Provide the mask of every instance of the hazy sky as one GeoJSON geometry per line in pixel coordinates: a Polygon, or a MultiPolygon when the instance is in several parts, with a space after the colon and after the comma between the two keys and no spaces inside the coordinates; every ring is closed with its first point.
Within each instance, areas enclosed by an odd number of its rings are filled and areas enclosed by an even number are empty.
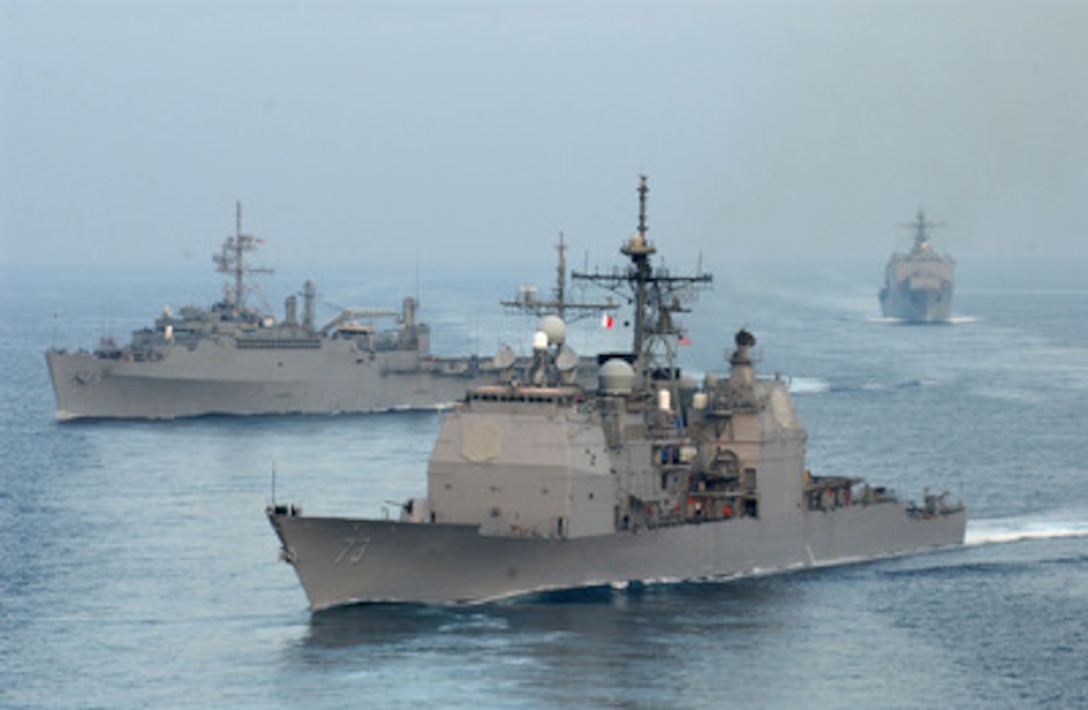
{"type": "Polygon", "coordinates": [[[368,2],[176,0],[0,0],[0,263],[172,263],[206,258],[233,229],[235,199],[244,202],[247,230],[267,239],[272,261],[332,262],[548,258],[560,229],[578,253],[588,250],[606,262],[635,225],[637,175],[650,175],[650,238],[685,260],[701,250],[712,266],[732,255],[841,254],[881,259],[908,240],[899,227],[920,206],[947,226],[936,235],[938,246],[962,258],[1002,252],[1051,255],[1088,254],[1088,2],[912,0],[690,2],[458,0],[368,2]]]}

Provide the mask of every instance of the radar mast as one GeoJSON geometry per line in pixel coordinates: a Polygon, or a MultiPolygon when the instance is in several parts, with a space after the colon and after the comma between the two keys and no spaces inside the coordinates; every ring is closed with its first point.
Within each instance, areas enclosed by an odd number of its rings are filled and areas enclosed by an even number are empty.
{"type": "Polygon", "coordinates": [[[647,239],[646,207],[648,190],[647,177],[642,175],[638,186],[639,202],[639,218],[636,233],[619,249],[631,262],[625,271],[616,268],[610,273],[572,273],[572,279],[590,281],[634,303],[633,354],[640,383],[644,387],[650,378],[676,379],[676,351],[679,339],[684,332],[673,315],[688,312],[686,305],[694,300],[698,291],[708,288],[713,274],[701,272],[701,267],[694,276],[673,276],[663,267],[654,268],[649,259],[657,250],[647,239]]]}
{"type": "Polygon", "coordinates": [[[594,303],[569,300],[566,283],[566,270],[564,234],[560,232],[557,248],[558,254],[558,262],[556,276],[556,286],[551,299],[538,299],[534,297],[535,288],[530,286],[522,286],[514,300],[502,300],[500,304],[515,312],[524,312],[540,317],[547,315],[555,315],[566,322],[570,322],[614,310],[618,307],[610,300],[606,303],[594,303]]]}
{"type": "Polygon", "coordinates": [[[246,254],[256,251],[257,245],[264,242],[251,235],[244,234],[242,230],[242,202],[236,201],[236,232],[234,236],[228,236],[222,244],[220,253],[212,256],[219,272],[233,275],[234,279],[233,291],[229,285],[225,289],[225,305],[237,315],[245,310],[245,275],[252,273],[272,273],[272,269],[248,266],[245,260],[246,254]]]}
{"type": "Polygon", "coordinates": [[[930,251],[929,240],[927,230],[943,227],[943,223],[928,221],[925,216],[924,209],[920,206],[917,211],[915,222],[901,224],[902,227],[909,228],[914,230],[914,243],[912,249],[912,254],[926,254],[930,251]]]}

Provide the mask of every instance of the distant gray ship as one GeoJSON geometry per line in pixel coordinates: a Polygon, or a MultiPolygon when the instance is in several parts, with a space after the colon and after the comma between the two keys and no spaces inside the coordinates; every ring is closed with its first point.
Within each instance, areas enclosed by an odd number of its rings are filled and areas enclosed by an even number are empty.
{"type": "MultiPolygon", "coordinates": [[[[128,346],[105,339],[96,351],[49,349],[46,358],[56,398],[58,419],[95,418],[167,419],[212,414],[314,414],[440,408],[459,400],[467,387],[494,381],[503,367],[519,360],[512,350],[501,350],[499,358],[472,356],[436,357],[429,353],[430,329],[417,320],[417,300],[405,297],[401,310],[344,310],[323,326],[315,323],[315,286],[308,280],[304,286],[301,319],[296,296],[287,297],[282,322],[245,304],[247,274],[258,271],[245,263],[259,240],[242,232],[240,205],[235,235],[227,238],[214,259],[219,271],[234,277],[222,300],[207,309],[187,305],[176,314],[165,308],[152,327],[135,331],[128,346]],[[374,328],[375,318],[395,321],[389,329],[374,328]]],[[[528,298],[516,306],[533,313],[558,306],[558,312],[573,313],[613,307],[565,302],[562,278],[557,296],[549,302],[528,298]]],[[[583,358],[574,369],[587,383],[595,378],[595,359],[583,358]]],[[[565,269],[560,244],[560,270],[565,269]]]]}
{"type": "Polygon", "coordinates": [[[572,356],[564,344],[565,326],[556,316],[544,316],[534,340],[535,355],[524,377],[508,371],[503,382],[473,388],[445,419],[428,462],[428,496],[404,502],[399,520],[310,517],[294,505],[271,503],[266,512],[282,546],[281,558],[293,565],[313,610],[357,602],[476,602],[546,590],[642,582],[719,579],[760,572],[847,562],[962,544],[967,516],[964,506],[928,492],[921,506],[901,501],[889,490],[849,477],[812,475],[805,467],[805,433],[783,380],[756,378],[750,353],[756,339],[744,329],[737,334],[727,377],[707,376],[700,386],[676,366],[677,342],[684,331],[676,319],[711,275],[674,276],[649,261],[656,250],[646,238],[645,205],[647,186],[642,178],[638,231],[621,249],[630,265],[613,273],[573,274],[630,298],[635,305],[632,351],[600,356],[599,384],[591,391],[578,386],[570,375],[572,356]]]}
{"type": "Polygon", "coordinates": [[[954,262],[952,258],[934,253],[926,230],[939,225],[926,221],[923,210],[919,208],[916,221],[907,225],[915,230],[913,246],[909,252],[892,254],[885,271],[885,282],[879,292],[879,299],[884,317],[895,318],[914,323],[946,322],[950,315],[954,285],[954,262]]]}

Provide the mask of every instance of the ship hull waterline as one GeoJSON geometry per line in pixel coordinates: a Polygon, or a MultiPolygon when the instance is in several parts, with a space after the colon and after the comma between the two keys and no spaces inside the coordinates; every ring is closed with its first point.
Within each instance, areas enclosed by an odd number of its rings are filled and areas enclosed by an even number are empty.
{"type": "MultiPolygon", "coordinates": [[[[381,355],[372,360],[350,352],[329,352],[279,353],[272,351],[251,353],[245,363],[231,358],[212,359],[188,354],[156,362],[111,361],[88,353],[48,352],[46,358],[56,398],[58,420],[95,419],[171,419],[212,415],[327,414],[446,409],[463,397],[467,388],[494,381],[497,372],[487,368],[469,369],[469,358],[433,359],[406,362],[381,355]]],[[[588,360],[582,369],[591,373],[593,364],[588,360]]]]}
{"type": "Polygon", "coordinates": [[[294,516],[282,507],[269,510],[269,519],[282,544],[281,555],[293,565],[313,611],[355,603],[381,602],[443,604],[477,603],[547,591],[620,584],[711,580],[890,557],[963,544],[966,510],[931,516],[908,515],[900,503],[855,505],[834,511],[805,512],[787,524],[748,518],[630,531],[576,539],[554,540],[483,535],[472,525],[294,516]]]}

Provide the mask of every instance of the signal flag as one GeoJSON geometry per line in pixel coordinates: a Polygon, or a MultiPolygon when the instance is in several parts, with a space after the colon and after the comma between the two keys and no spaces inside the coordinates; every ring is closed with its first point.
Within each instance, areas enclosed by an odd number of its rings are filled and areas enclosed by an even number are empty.
{"type": "Polygon", "coordinates": [[[604,312],[601,318],[601,326],[604,328],[611,328],[613,325],[613,318],[610,313],[604,312]]]}

